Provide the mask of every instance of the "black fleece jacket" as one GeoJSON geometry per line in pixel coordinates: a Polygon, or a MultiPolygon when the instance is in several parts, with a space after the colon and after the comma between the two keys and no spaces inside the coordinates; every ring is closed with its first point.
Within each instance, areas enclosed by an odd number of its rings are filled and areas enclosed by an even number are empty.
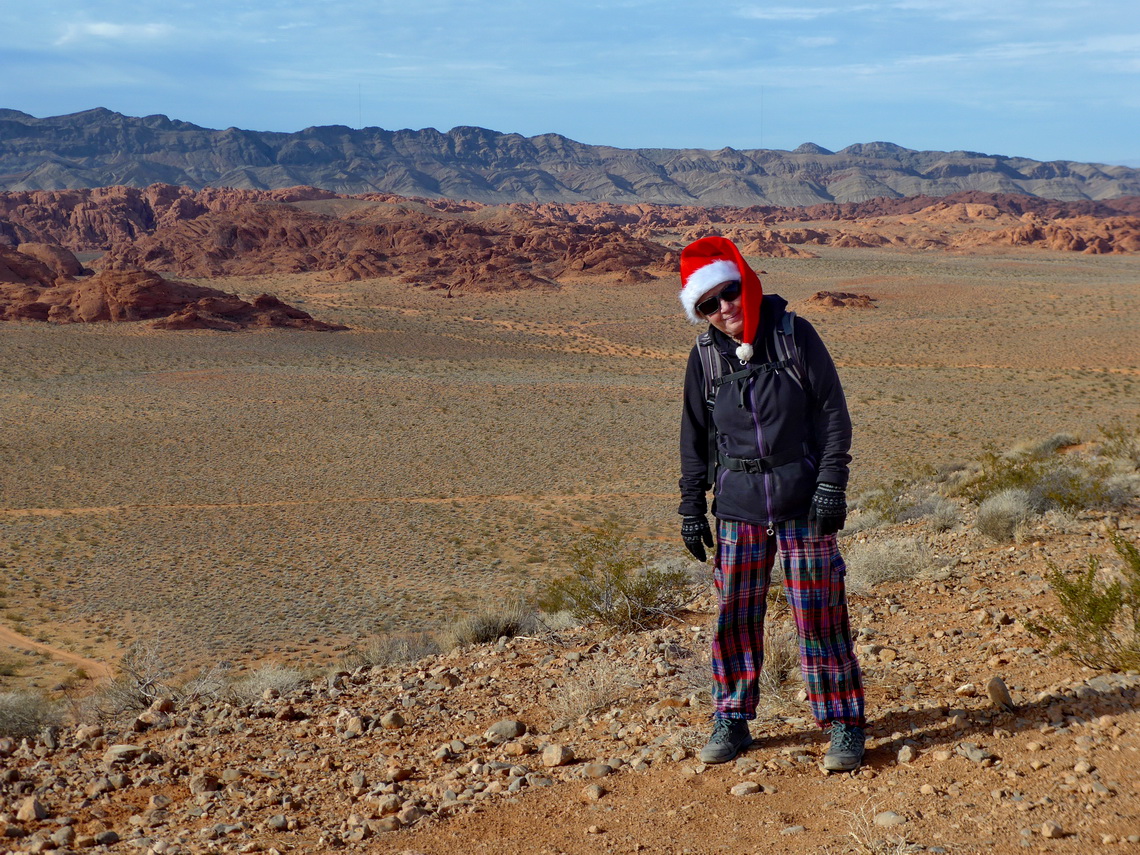
{"type": "MultiPolygon", "coordinates": [[[[807,379],[807,392],[786,371],[758,373],[743,381],[735,381],[719,388],[711,417],[706,405],[701,359],[696,345],[690,354],[686,371],[680,441],[681,478],[679,514],[688,515],[706,514],[708,432],[715,423],[719,451],[729,457],[750,459],[789,454],[796,458],[765,472],[732,471],[719,466],[715,478],[713,512],[717,518],[765,524],[806,517],[817,482],[827,482],[846,489],[850,464],[851,423],[838,375],[829,353],[811,324],[797,315],[792,331],[807,379]]],[[[761,318],[751,365],[778,361],[773,336],[785,313],[787,301],[771,293],[762,298],[761,318]]],[[[711,326],[712,341],[728,364],[725,374],[747,367],[737,359],[733,340],[711,326]]]]}

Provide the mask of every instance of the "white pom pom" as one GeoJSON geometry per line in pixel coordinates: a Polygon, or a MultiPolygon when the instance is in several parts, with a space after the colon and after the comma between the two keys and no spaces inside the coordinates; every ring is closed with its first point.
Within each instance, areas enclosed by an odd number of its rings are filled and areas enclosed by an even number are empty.
{"type": "Polygon", "coordinates": [[[753,345],[745,343],[738,346],[735,351],[737,356],[740,361],[745,362],[750,360],[754,353],[753,345]]]}

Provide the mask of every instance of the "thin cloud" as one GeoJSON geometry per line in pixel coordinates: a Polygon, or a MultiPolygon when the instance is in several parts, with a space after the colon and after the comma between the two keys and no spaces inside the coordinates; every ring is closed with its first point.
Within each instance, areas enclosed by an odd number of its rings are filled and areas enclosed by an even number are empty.
{"type": "Polygon", "coordinates": [[[108,22],[86,22],[70,24],[64,34],[56,42],[57,46],[87,39],[137,43],[153,41],[167,37],[174,30],[169,25],[157,23],[139,24],[119,24],[108,22]]]}
{"type": "Polygon", "coordinates": [[[780,7],[750,7],[741,9],[738,14],[744,18],[760,20],[789,21],[804,21],[811,20],[836,13],[838,9],[829,7],[819,8],[809,8],[790,6],[780,7]]]}

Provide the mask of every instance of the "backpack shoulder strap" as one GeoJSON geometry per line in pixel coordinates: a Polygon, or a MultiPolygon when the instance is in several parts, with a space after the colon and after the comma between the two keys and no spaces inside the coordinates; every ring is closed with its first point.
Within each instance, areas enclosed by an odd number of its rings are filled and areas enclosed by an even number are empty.
{"type": "Polygon", "coordinates": [[[782,360],[787,362],[790,374],[795,382],[809,395],[811,394],[807,373],[802,361],[800,351],[794,335],[794,323],[796,316],[793,311],[787,309],[775,331],[774,342],[777,355],[782,360]]]}
{"type": "Polygon", "coordinates": [[[725,374],[727,366],[724,358],[714,344],[710,332],[707,330],[697,337],[697,345],[702,367],[702,377],[704,389],[704,397],[707,408],[711,411],[715,398],[717,385],[716,381],[725,374]]]}

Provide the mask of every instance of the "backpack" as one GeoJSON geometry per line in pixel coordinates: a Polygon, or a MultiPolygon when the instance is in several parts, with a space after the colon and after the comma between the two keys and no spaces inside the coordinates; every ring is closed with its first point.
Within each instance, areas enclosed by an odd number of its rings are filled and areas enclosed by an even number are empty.
{"type": "Polygon", "coordinates": [[[714,484],[718,458],[717,431],[711,417],[718,391],[727,384],[740,381],[741,407],[744,403],[748,379],[759,374],[786,371],[791,379],[810,397],[811,391],[793,331],[795,316],[794,311],[785,311],[780,323],[776,326],[773,336],[773,351],[778,357],[777,361],[751,366],[730,373],[728,361],[713,342],[711,331],[707,330],[697,337],[697,346],[702,368],[705,404],[709,416],[707,484],[710,488],[714,484]]]}

